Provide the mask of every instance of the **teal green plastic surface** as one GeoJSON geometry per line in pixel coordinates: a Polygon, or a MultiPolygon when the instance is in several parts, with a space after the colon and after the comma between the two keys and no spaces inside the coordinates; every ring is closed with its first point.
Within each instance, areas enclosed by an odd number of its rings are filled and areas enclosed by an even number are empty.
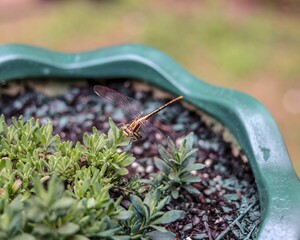
{"type": "Polygon", "coordinates": [[[88,52],[72,54],[60,53],[33,47],[21,45],[5,45],[0,47],[0,81],[4,81],[22,78],[39,77],[57,77],[80,78],[84,77],[95,78],[133,78],[154,84],[176,95],[183,95],[186,101],[203,110],[217,119],[227,126],[235,136],[242,147],[248,158],[258,187],[262,212],[262,219],[258,239],[262,240],[275,239],[300,240],[300,185],[299,180],[293,168],[283,140],[275,121],[267,109],[255,99],[243,93],[210,85],[192,75],[172,59],[160,51],[142,45],[125,45],[88,52]]]}

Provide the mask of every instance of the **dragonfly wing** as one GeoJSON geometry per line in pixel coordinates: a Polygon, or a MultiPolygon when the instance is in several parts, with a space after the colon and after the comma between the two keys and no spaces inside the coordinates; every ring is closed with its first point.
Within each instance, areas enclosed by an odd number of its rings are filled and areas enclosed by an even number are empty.
{"type": "Polygon", "coordinates": [[[143,138],[147,138],[153,143],[157,145],[159,144],[165,146],[167,142],[167,138],[165,134],[161,131],[149,121],[145,121],[141,126],[141,130],[143,134],[142,133],[143,138]]]}
{"type": "Polygon", "coordinates": [[[110,88],[103,86],[99,85],[95,85],[97,86],[94,86],[94,90],[97,95],[109,101],[122,110],[128,115],[131,117],[135,117],[141,115],[142,113],[143,107],[141,103],[134,99],[124,95],[110,88]]]}

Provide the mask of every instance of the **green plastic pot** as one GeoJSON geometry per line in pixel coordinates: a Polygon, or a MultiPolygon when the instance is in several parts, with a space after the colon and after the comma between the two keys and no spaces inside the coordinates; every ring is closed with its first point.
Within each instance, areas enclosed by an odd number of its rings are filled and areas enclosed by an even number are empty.
{"type": "Polygon", "coordinates": [[[0,47],[0,81],[6,81],[15,79],[36,77],[93,78],[135,78],[155,85],[177,95],[183,95],[187,101],[220,121],[229,128],[238,141],[247,156],[255,178],[259,192],[261,211],[261,221],[258,239],[262,240],[275,239],[300,240],[300,187],[299,180],[293,168],[283,139],[273,118],[267,109],[255,99],[243,93],[210,85],[192,75],[172,59],[160,51],[142,45],[125,45],[88,52],[72,54],[55,52],[30,46],[18,45],[5,45],[0,47]]]}

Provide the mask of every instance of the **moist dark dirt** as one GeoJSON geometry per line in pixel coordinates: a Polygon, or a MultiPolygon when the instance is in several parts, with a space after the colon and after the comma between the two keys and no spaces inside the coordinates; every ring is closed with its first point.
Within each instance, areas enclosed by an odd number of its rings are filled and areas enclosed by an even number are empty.
{"type": "MultiPolygon", "coordinates": [[[[260,209],[255,181],[249,165],[246,161],[242,151],[234,151],[232,144],[224,141],[221,133],[212,132],[213,124],[207,125],[198,114],[185,108],[179,101],[165,109],[152,119],[152,124],[178,143],[190,132],[194,132],[194,145],[199,148],[197,162],[204,163],[207,167],[195,173],[201,178],[201,182],[193,185],[201,191],[201,195],[193,195],[187,192],[181,192],[181,197],[167,206],[168,209],[179,209],[185,211],[185,215],[179,220],[166,227],[176,234],[178,239],[255,239],[260,221],[260,209]]],[[[13,116],[17,117],[23,115],[26,120],[32,117],[40,119],[42,123],[52,120],[54,127],[54,133],[58,133],[62,140],[81,141],[84,132],[92,132],[92,126],[96,126],[99,131],[107,132],[108,128],[108,118],[111,117],[117,123],[127,122],[135,116],[125,115],[122,110],[98,97],[93,91],[93,86],[98,83],[94,81],[82,81],[82,84],[76,86],[69,83],[65,93],[50,97],[42,90],[37,91],[33,84],[29,84],[22,82],[17,82],[12,86],[9,82],[1,87],[0,108],[0,113],[5,115],[7,120],[13,116]],[[14,91],[10,91],[12,87],[21,89],[14,91]]],[[[150,88],[133,88],[136,84],[128,80],[111,80],[109,81],[101,81],[101,85],[107,86],[130,97],[134,98],[142,103],[144,107],[143,112],[147,113],[167,102],[170,98],[155,99],[154,96],[157,90],[150,88]]],[[[153,157],[158,157],[157,146],[147,138],[140,141],[134,142],[129,150],[136,156],[137,161],[131,166],[129,176],[139,175],[144,178],[148,178],[150,173],[157,170],[153,163],[153,157]]]]}

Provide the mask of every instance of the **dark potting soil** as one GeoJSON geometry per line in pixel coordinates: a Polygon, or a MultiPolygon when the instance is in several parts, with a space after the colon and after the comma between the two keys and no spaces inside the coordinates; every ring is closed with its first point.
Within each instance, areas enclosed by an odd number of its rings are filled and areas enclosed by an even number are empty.
{"type": "MultiPolygon", "coordinates": [[[[223,140],[222,133],[216,133],[212,131],[213,126],[207,126],[199,115],[183,107],[182,103],[177,102],[153,117],[152,123],[167,135],[178,142],[190,132],[194,132],[194,143],[199,148],[197,162],[204,163],[207,167],[196,173],[203,181],[193,185],[201,191],[201,195],[193,195],[183,191],[181,198],[169,204],[166,208],[184,210],[185,214],[181,219],[167,226],[168,229],[175,233],[179,239],[255,239],[260,221],[260,210],[256,185],[249,165],[245,160],[243,153],[238,151],[233,154],[234,150],[231,144],[223,140]]],[[[40,119],[42,123],[52,120],[54,127],[54,133],[58,133],[63,140],[81,141],[84,132],[92,132],[92,125],[105,133],[108,129],[108,119],[110,115],[116,123],[128,122],[128,118],[120,109],[98,97],[93,91],[94,82],[83,81],[79,86],[72,86],[62,95],[50,97],[42,91],[38,92],[24,82],[7,83],[1,87],[0,106],[0,114],[4,114],[7,120],[13,116],[17,117],[23,115],[26,120],[32,117],[40,119]],[[12,87],[20,89],[20,91],[10,91],[12,87]]],[[[137,160],[131,167],[129,176],[137,174],[144,178],[148,177],[151,172],[156,171],[153,161],[153,156],[158,156],[157,146],[146,138],[132,144],[130,151],[136,156],[137,160]]],[[[154,90],[137,88],[140,90],[133,89],[134,84],[130,81],[110,81],[100,83],[139,101],[144,105],[144,113],[148,113],[171,99],[153,99],[154,90]]]]}

